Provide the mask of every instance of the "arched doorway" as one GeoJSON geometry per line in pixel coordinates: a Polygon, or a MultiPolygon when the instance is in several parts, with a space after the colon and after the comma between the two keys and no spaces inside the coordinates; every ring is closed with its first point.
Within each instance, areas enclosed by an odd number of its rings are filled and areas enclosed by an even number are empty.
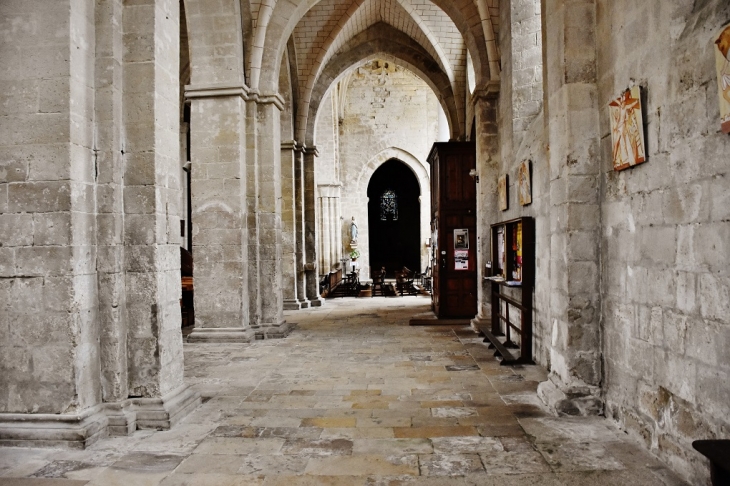
{"type": "Polygon", "coordinates": [[[420,271],[421,262],[420,245],[420,188],[416,176],[406,164],[396,159],[390,159],[384,163],[373,173],[368,186],[368,210],[370,265],[374,270],[385,266],[388,276],[405,266],[412,270],[420,271]]]}

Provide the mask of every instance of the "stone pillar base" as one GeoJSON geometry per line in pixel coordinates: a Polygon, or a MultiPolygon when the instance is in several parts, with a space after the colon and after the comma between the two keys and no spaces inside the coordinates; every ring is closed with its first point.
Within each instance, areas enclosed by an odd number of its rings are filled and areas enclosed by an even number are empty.
{"type": "Polygon", "coordinates": [[[294,326],[284,321],[277,325],[265,325],[254,329],[256,340],[271,339],[279,339],[287,337],[292,330],[294,326]]]}
{"type": "Polygon", "coordinates": [[[147,429],[166,430],[171,428],[180,420],[202,403],[201,398],[199,393],[192,390],[189,385],[184,385],[160,398],[140,398],[130,399],[131,404],[129,408],[136,413],[136,429],[147,429]]]}
{"type": "Polygon", "coordinates": [[[599,387],[585,385],[568,387],[560,387],[553,382],[552,377],[549,377],[548,380],[539,384],[537,391],[538,396],[551,412],[557,415],[582,416],[589,416],[602,415],[604,410],[604,402],[600,395],[601,391],[599,387]]]}
{"type": "Polygon", "coordinates": [[[104,405],[106,414],[108,419],[108,434],[111,436],[130,436],[136,429],[136,413],[127,408],[128,400],[123,402],[109,403],[104,405]]]}
{"type": "Polygon", "coordinates": [[[324,301],[321,297],[317,297],[316,299],[309,299],[310,306],[313,307],[320,307],[323,305],[324,301]]]}
{"type": "Polygon", "coordinates": [[[166,430],[172,427],[201,403],[201,396],[186,384],[161,398],[135,398],[113,403],[102,404],[77,414],[62,415],[50,414],[22,414],[6,413],[0,414],[0,446],[27,447],[58,447],[74,449],[83,449],[91,445],[101,438],[111,435],[129,435],[135,430],[144,428],[149,429],[166,430]]]}
{"type": "Polygon", "coordinates": [[[301,304],[298,300],[294,299],[286,299],[288,300],[284,300],[283,307],[284,310],[299,310],[302,308],[301,304]]]}
{"type": "Polygon", "coordinates": [[[6,413],[0,414],[0,445],[15,447],[41,447],[82,449],[93,444],[99,439],[107,435],[108,418],[104,412],[103,406],[100,405],[76,414],[61,415],[51,414],[24,414],[6,413]]]}
{"type": "Polygon", "coordinates": [[[305,309],[310,307],[310,301],[305,299],[300,299],[299,301],[300,307],[301,309],[305,309]]]}
{"type": "Polygon", "coordinates": [[[195,327],[187,339],[187,342],[192,343],[249,343],[255,339],[254,333],[252,329],[236,328],[199,328],[195,327]]]}
{"type": "Polygon", "coordinates": [[[470,327],[478,334],[481,332],[478,326],[491,326],[491,319],[483,317],[476,315],[470,322],[470,327]]]}

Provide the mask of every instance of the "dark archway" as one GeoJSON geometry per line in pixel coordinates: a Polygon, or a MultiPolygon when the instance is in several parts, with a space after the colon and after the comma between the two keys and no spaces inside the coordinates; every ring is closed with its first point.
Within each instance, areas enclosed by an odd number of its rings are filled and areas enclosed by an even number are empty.
{"type": "Polygon", "coordinates": [[[416,176],[407,165],[396,159],[391,159],[382,164],[373,174],[369,183],[367,194],[369,199],[368,208],[370,267],[375,270],[384,266],[389,277],[404,266],[415,271],[420,271],[420,188],[416,176]]]}

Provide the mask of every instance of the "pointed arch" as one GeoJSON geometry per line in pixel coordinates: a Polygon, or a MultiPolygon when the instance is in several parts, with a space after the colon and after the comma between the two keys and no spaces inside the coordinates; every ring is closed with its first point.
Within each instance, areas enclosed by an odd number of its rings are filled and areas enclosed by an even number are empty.
{"type": "MultiPolygon", "coordinates": [[[[278,78],[279,60],[288,40],[296,26],[306,13],[319,0],[309,0],[302,2],[263,0],[254,36],[250,58],[251,72],[251,88],[266,92],[275,89],[278,78]],[[275,3],[272,10],[271,2],[275,3]]],[[[477,6],[473,1],[433,0],[433,4],[442,9],[452,20],[464,39],[470,52],[476,55],[474,62],[478,85],[486,84],[490,78],[489,60],[481,17],[477,6]]],[[[363,0],[354,0],[343,17],[352,17],[363,0]]]]}
{"type": "Polygon", "coordinates": [[[434,61],[422,47],[404,34],[386,24],[380,23],[375,25],[355,38],[349,48],[336,56],[330,61],[315,85],[312,98],[306,114],[300,113],[297,122],[297,136],[304,139],[308,145],[315,145],[315,123],[320,104],[337,81],[350,69],[373,59],[380,58],[405,66],[416,74],[432,88],[447,116],[451,133],[454,138],[464,131],[463,117],[458,107],[450,81],[434,61]]]}

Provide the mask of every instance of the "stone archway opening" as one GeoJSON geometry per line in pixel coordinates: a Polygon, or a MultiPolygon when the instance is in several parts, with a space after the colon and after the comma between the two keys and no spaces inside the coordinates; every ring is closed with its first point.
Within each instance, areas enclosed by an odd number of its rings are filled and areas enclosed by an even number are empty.
{"type": "Polygon", "coordinates": [[[373,173],[368,186],[368,218],[370,259],[369,264],[372,269],[379,269],[384,266],[388,276],[393,276],[394,272],[405,266],[412,270],[420,271],[421,262],[420,239],[421,230],[420,225],[420,188],[417,177],[405,163],[397,159],[390,159],[383,164],[373,173]]]}

